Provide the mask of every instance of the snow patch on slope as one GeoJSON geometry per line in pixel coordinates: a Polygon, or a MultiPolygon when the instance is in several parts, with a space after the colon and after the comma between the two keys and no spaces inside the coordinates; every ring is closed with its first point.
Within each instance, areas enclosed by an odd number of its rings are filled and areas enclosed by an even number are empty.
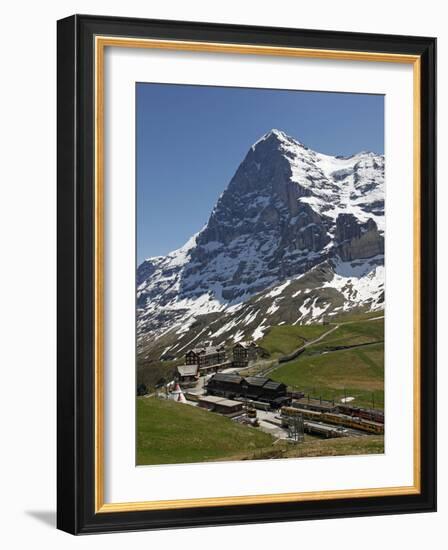
{"type": "Polygon", "coordinates": [[[267,318],[264,318],[263,320],[253,332],[252,335],[253,340],[255,341],[260,339],[264,336],[264,332],[270,327],[263,324],[266,322],[267,318]]]}
{"type": "Polygon", "coordinates": [[[360,306],[369,304],[372,311],[383,307],[384,297],[385,270],[384,265],[374,265],[364,262],[345,262],[339,261],[335,267],[335,273],[332,280],[322,286],[333,288],[343,294],[348,304],[360,306]]]}
{"type": "Polygon", "coordinates": [[[276,287],[267,294],[266,297],[273,298],[278,296],[290,285],[291,281],[292,280],[287,280],[282,284],[276,287]]]}

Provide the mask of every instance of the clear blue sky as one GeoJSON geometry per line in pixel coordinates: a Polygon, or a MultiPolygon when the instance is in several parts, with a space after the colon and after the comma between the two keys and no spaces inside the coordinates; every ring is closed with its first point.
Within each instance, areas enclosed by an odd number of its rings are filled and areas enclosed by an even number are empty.
{"type": "Polygon", "coordinates": [[[137,253],[138,265],[147,257],[165,254],[179,247],[205,224],[214,205],[253,143],[272,128],[280,129],[315,150],[332,155],[349,155],[365,150],[384,153],[384,96],[376,95],[293,91],[138,83],[136,87],[137,253]]]}

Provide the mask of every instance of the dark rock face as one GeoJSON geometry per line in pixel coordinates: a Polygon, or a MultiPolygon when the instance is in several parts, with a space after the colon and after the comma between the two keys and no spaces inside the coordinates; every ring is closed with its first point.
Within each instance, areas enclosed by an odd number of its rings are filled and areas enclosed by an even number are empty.
{"type": "Polygon", "coordinates": [[[362,224],[351,214],[340,214],[336,220],[335,241],[335,249],[337,253],[343,261],[371,258],[378,255],[384,254],[384,237],[378,231],[377,224],[370,218],[366,223],[362,224]]]}
{"type": "Polygon", "coordinates": [[[338,243],[343,243],[344,241],[351,240],[355,238],[359,238],[361,235],[361,226],[356,218],[351,214],[340,214],[337,219],[336,222],[335,241],[338,243]]]}
{"type": "Polygon", "coordinates": [[[264,287],[260,280],[277,278],[301,273],[319,261],[321,251],[330,240],[328,233],[329,220],[315,212],[309,205],[300,203],[299,198],[311,194],[308,190],[291,181],[291,166],[281,149],[282,142],[273,134],[250,150],[216,205],[205,228],[198,237],[197,246],[191,253],[192,268],[186,270],[185,275],[202,272],[207,265],[219,256],[221,263],[229,263],[225,260],[240,258],[230,278],[228,273],[222,278],[218,272],[213,280],[224,284],[223,298],[227,301],[235,300],[242,295],[241,285],[252,292],[264,287]],[[301,260],[299,254],[304,251],[316,253],[313,259],[301,260]]]}
{"type": "Polygon", "coordinates": [[[146,280],[151,276],[152,276],[155,271],[156,268],[153,262],[147,260],[138,266],[136,280],[137,287],[138,286],[146,280]]]}

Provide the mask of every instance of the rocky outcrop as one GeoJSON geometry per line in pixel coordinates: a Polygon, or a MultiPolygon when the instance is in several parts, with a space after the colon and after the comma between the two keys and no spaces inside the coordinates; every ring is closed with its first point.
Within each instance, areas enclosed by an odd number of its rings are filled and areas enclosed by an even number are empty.
{"type": "Polygon", "coordinates": [[[366,223],[362,224],[351,214],[340,214],[336,220],[335,241],[335,251],[343,261],[349,261],[359,259],[365,259],[384,254],[384,238],[379,232],[376,223],[370,218],[366,223]]]}
{"type": "Polygon", "coordinates": [[[302,273],[323,259],[326,254],[324,247],[329,243],[328,226],[331,221],[298,199],[312,195],[310,191],[292,181],[291,164],[283,150],[281,136],[274,133],[251,149],[237,170],[228,187],[219,198],[206,226],[197,238],[197,245],[191,254],[191,267],[184,271],[185,278],[199,271],[203,274],[203,280],[207,279],[208,273],[204,273],[206,268],[218,263],[223,266],[231,264],[233,269],[221,269],[219,273],[213,272],[213,282],[223,285],[222,297],[226,302],[233,301],[245,294],[251,294],[263,289],[271,280],[302,273]],[[312,258],[307,255],[313,253],[312,258]]]}

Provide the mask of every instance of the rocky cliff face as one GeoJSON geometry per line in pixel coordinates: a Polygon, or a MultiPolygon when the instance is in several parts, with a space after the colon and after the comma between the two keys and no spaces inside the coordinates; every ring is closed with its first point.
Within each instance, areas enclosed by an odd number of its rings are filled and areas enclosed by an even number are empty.
{"type": "Polygon", "coordinates": [[[379,233],[377,225],[371,218],[364,224],[360,223],[353,214],[339,214],[336,220],[336,224],[334,246],[335,251],[343,261],[347,261],[359,259],[365,259],[384,254],[384,237],[379,233]]]}
{"type": "MultiPolygon", "coordinates": [[[[231,181],[218,200],[205,227],[180,249],[162,257],[150,258],[139,266],[137,274],[138,296],[137,328],[139,341],[151,342],[170,332],[181,334],[189,329],[203,316],[215,315],[221,318],[233,314],[263,292],[269,297],[270,289],[303,276],[324,263],[335,278],[334,266],[339,263],[375,259],[370,265],[375,272],[382,263],[384,247],[383,227],[384,219],[383,204],[384,157],[370,153],[361,153],[348,158],[333,157],[312,151],[296,140],[274,129],[252,146],[231,181]]],[[[267,306],[265,324],[272,314],[267,306]]],[[[304,302],[295,300],[299,309],[304,302]]]]}

